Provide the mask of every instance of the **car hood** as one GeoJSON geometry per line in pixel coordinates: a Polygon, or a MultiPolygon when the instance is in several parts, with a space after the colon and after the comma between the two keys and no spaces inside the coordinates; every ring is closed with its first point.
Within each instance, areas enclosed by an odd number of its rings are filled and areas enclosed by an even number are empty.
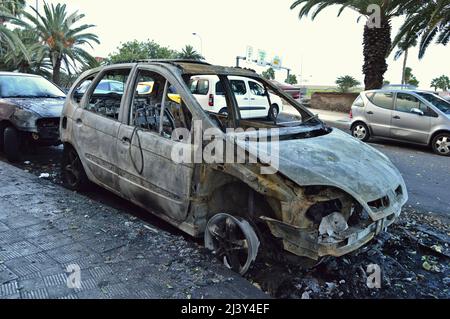
{"type": "Polygon", "coordinates": [[[10,103],[15,105],[23,109],[33,112],[37,114],[41,117],[60,117],[61,115],[65,99],[51,98],[9,98],[5,99],[10,103]]]}
{"type": "Polygon", "coordinates": [[[301,186],[334,186],[350,194],[364,206],[367,207],[367,203],[381,198],[387,195],[394,196],[393,192],[401,185],[406,198],[406,187],[403,179],[398,170],[386,156],[372,147],[360,141],[337,129],[333,129],[331,133],[318,137],[302,139],[283,140],[279,142],[279,154],[270,155],[267,151],[267,143],[255,142],[246,142],[246,148],[252,155],[257,156],[261,159],[261,154],[272,159],[272,164],[278,164],[278,171],[285,176],[301,186]]]}

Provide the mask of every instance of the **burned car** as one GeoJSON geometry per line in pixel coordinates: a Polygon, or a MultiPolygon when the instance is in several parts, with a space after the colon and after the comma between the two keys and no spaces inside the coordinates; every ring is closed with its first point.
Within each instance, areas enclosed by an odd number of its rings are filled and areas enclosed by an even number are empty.
{"type": "Polygon", "coordinates": [[[326,256],[342,256],[363,246],[397,219],[408,198],[406,186],[399,172],[386,156],[342,131],[328,127],[309,111],[275,86],[250,70],[215,66],[202,62],[171,60],[156,60],[130,64],[112,65],[86,72],[76,82],[69,93],[62,114],[60,133],[64,147],[62,174],[64,184],[71,190],[81,190],[91,181],[131,201],[195,237],[204,236],[205,243],[229,268],[244,274],[258,256],[284,260],[288,258],[305,264],[316,263],[326,256]],[[263,107],[260,103],[271,105],[273,93],[283,100],[283,110],[276,119],[251,115],[249,105],[256,110],[263,107]],[[124,92],[103,92],[96,87],[107,80],[123,82],[124,92]],[[191,79],[217,77],[215,94],[222,94],[225,99],[212,99],[207,93],[211,83],[206,80],[200,83],[191,79]],[[247,78],[258,97],[250,102],[246,100],[246,88],[237,78],[247,78]],[[215,113],[211,110],[222,109],[213,103],[223,103],[228,112],[215,113]],[[147,83],[149,90],[141,90],[142,83],[147,83]],[[78,88],[87,86],[82,94],[78,88]],[[245,119],[240,115],[244,110],[246,114],[245,119]]]}
{"type": "Polygon", "coordinates": [[[41,76],[26,74],[4,72],[0,72],[0,150],[3,150],[8,160],[13,162],[19,160],[21,148],[28,148],[35,145],[47,146],[60,144],[59,135],[59,126],[60,118],[65,98],[65,94],[56,86],[41,76]]]}

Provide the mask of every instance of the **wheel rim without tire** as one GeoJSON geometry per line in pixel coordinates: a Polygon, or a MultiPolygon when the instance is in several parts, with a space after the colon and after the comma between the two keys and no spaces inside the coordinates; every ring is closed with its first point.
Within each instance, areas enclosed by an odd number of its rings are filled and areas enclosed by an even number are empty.
{"type": "Polygon", "coordinates": [[[209,220],[205,233],[205,245],[208,249],[212,250],[225,265],[232,270],[241,274],[245,274],[253,262],[256,258],[259,246],[259,241],[255,232],[248,222],[242,219],[226,214],[218,214],[209,220]]]}
{"type": "Polygon", "coordinates": [[[436,148],[439,153],[446,155],[450,153],[450,138],[447,136],[443,136],[436,140],[436,148]]]}
{"type": "Polygon", "coordinates": [[[361,140],[365,138],[367,134],[366,128],[365,127],[361,125],[357,125],[354,129],[353,132],[353,136],[361,140]]]}
{"type": "Polygon", "coordinates": [[[70,150],[68,153],[67,158],[67,163],[65,163],[65,167],[64,168],[66,174],[66,180],[69,185],[74,186],[79,182],[81,176],[80,163],[78,155],[74,150],[70,150]]]}

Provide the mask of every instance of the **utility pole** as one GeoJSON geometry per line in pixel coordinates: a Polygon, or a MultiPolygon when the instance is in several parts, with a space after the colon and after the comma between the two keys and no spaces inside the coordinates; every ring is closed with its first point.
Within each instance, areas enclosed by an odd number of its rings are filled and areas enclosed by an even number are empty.
{"type": "Polygon", "coordinates": [[[243,60],[245,60],[243,61],[247,60],[247,58],[242,56],[237,56],[236,59],[236,67],[240,67],[240,62],[238,61],[243,60]]]}
{"type": "Polygon", "coordinates": [[[192,33],[193,36],[197,36],[200,40],[200,47],[201,51],[200,53],[203,57],[203,42],[202,37],[197,33],[196,32],[192,33]]]}

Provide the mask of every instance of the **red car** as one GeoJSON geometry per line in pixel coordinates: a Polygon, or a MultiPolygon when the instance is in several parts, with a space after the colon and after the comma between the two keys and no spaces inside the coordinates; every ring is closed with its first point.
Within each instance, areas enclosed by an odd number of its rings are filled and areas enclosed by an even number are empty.
{"type": "Polygon", "coordinates": [[[285,83],[281,83],[275,80],[273,80],[269,81],[287,93],[292,96],[293,99],[299,101],[304,97],[305,93],[302,92],[303,88],[302,88],[299,86],[292,85],[285,83]]]}

